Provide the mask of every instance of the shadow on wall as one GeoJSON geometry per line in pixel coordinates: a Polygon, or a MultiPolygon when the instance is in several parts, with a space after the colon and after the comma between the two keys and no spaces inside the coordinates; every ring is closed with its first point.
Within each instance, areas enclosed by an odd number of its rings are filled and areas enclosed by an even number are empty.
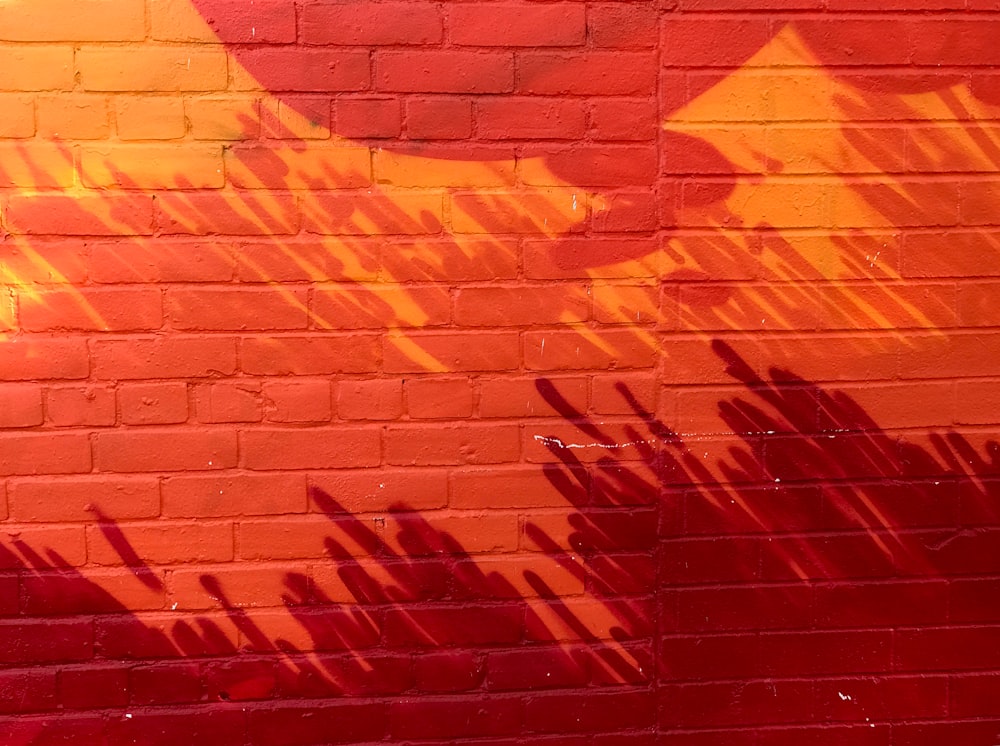
{"type": "Polygon", "coordinates": [[[850,397],[776,369],[761,379],[730,346],[714,345],[743,392],[717,404],[729,430],[720,458],[706,459],[705,442],[684,436],[640,406],[625,385],[620,390],[635,406],[628,443],[571,406],[545,378],[538,388],[578,435],[579,442],[538,435],[557,460],[544,467],[550,481],[571,504],[569,550],[560,546],[542,517],[523,526],[534,553],[506,559],[463,546],[433,518],[399,508],[375,521],[350,514],[321,489],[311,495],[327,522],[309,574],[275,573],[264,561],[212,573],[146,565],[110,518],[97,512],[95,525],[132,575],[117,573],[110,591],[72,566],[72,560],[37,545],[57,538],[22,536],[2,555],[5,606],[0,626],[5,744],[142,743],[288,744],[475,741],[492,744],[532,742],[561,744],[844,743],[884,744],[990,743],[1000,728],[995,695],[1000,611],[996,592],[1000,450],[995,440],[973,443],[971,435],[885,432],[850,397]],[[524,562],[512,575],[494,569],[524,562]]]}

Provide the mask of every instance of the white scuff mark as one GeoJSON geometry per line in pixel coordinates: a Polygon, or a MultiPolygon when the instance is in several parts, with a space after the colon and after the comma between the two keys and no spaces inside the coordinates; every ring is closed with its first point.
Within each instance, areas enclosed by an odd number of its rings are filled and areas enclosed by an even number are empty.
{"type": "Polygon", "coordinates": [[[852,701],[852,697],[851,696],[838,691],[838,695],[842,701],[852,701]]]}
{"type": "Polygon", "coordinates": [[[541,354],[544,354],[545,346],[545,340],[546,339],[542,338],[540,348],[541,346],[541,354]]]}
{"type": "Polygon", "coordinates": [[[572,210],[575,211],[577,210],[577,195],[574,193],[572,196],[572,210]]]}
{"type": "Polygon", "coordinates": [[[661,442],[655,439],[630,441],[623,443],[567,443],[556,437],[538,435],[534,435],[533,438],[544,445],[557,448],[566,449],[577,449],[598,448],[611,450],[618,449],[627,448],[631,446],[642,444],[652,444],[661,442]]]}
{"type": "Polygon", "coordinates": [[[380,489],[384,489],[384,483],[380,483],[379,486],[380,489]]]}
{"type": "Polygon", "coordinates": [[[254,38],[255,38],[255,27],[252,27],[251,30],[251,37],[254,38]]]}
{"type": "Polygon", "coordinates": [[[133,717],[134,716],[130,713],[125,713],[124,717],[126,718],[124,719],[132,719],[133,717]]]}
{"type": "Polygon", "coordinates": [[[178,607],[178,603],[176,602],[174,602],[171,607],[171,610],[176,610],[178,607]]]}
{"type": "Polygon", "coordinates": [[[781,482],[780,478],[776,477],[774,480],[775,483],[779,483],[781,482]]]}

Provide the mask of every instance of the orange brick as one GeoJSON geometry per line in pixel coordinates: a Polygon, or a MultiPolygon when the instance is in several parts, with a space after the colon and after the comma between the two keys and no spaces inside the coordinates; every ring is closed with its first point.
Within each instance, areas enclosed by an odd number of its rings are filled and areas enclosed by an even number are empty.
{"type": "Polygon", "coordinates": [[[99,139],[106,138],[110,132],[110,119],[107,99],[98,95],[61,95],[59,96],[38,96],[37,101],[38,135],[57,139],[99,139]]]}
{"type": "Polygon", "coordinates": [[[178,98],[146,97],[130,97],[120,97],[115,100],[116,124],[119,137],[124,140],[148,140],[171,139],[183,137],[186,130],[183,101],[178,98]]]}
{"type": "Polygon", "coordinates": [[[37,144],[5,143],[0,145],[0,186],[13,187],[70,187],[74,181],[73,151],[67,146],[56,144],[37,144]]]}
{"type": "Polygon", "coordinates": [[[350,420],[388,420],[400,418],[403,409],[402,396],[402,382],[397,379],[386,380],[382,379],[357,381],[340,381],[337,385],[337,409],[339,418],[350,420]]]}
{"type": "Polygon", "coordinates": [[[0,50],[0,90],[35,91],[60,90],[71,90],[74,84],[74,51],[72,47],[51,45],[39,46],[25,46],[1,45],[0,50]]]}
{"type": "Polygon", "coordinates": [[[143,0],[117,0],[113,3],[96,0],[80,0],[76,3],[63,0],[34,0],[29,3],[4,3],[0,8],[0,41],[70,41],[74,42],[103,41],[141,41],[145,36],[145,9],[143,0]]]}
{"type": "Polygon", "coordinates": [[[195,401],[198,421],[208,423],[241,422],[259,422],[262,417],[261,387],[259,383],[250,380],[243,382],[208,384],[197,386],[195,390],[195,401]]]}
{"type": "Polygon", "coordinates": [[[225,289],[203,288],[169,290],[165,302],[166,315],[172,328],[195,330],[280,330],[305,329],[307,325],[306,294],[304,290],[292,290],[245,286],[241,288],[225,289]]]}
{"type": "Polygon", "coordinates": [[[246,515],[279,515],[305,512],[307,507],[306,482],[304,474],[285,474],[191,475],[171,476],[162,481],[163,510],[164,516],[201,518],[246,515]]]}
{"type": "Polygon", "coordinates": [[[116,420],[116,396],[114,388],[94,386],[82,387],[51,387],[46,393],[46,410],[49,421],[55,426],[72,427],[85,425],[96,426],[107,426],[114,425],[116,420]]]}
{"type": "Polygon", "coordinates": [[[117,48],[83,47],[75,57],[83,88],[89,91],[136,91],[141,92],[164,91],[212,91],[225,89],[227,80],[227,58],[222,50],[206,50],[195,47],[170,47],[117,48]]]}
{"type": "Polygon", "coordinates": [[[270,422],[329,422],[332,416],[332,406],[331,387],[328,380],[280,381],[265,381],[262,387],[261,396],[264,403],[265,419],[270,422]]]}
{"type": "Polygon", "coordinates": [[[160,489],[156,479],[107,476],[55,480],[49,476],[43,480],[15,480],[9,487],[12,519],[19,521],[73,521],[94,522],[98,511],[117,520],[157,517],[160,510],[160,489]]]}
{"type": "Polygon", "coordinates": [[[211,188],[222,187],[225,182],[221,147],[213,145],[190,145],[180,148],[165,146],[137,146],[88,146],[81,149],[81,168],[83,183],[87,186],[100,188],[121,187],[128,189],[185,188],[211,188]]]}
{"type": "Polygon", "coordinates": [[[150,235],[153,231],[153,197],[147,194],[93,196],[89,195],[67,196],[55,194],[13,195],[7,203],[6,227],[11,233],[29,235],[150,235]]]}
{"type": "Polygon", "coordinates": [[[173,424],[185,422],[188,417],[188,386],[181,382],[123,384],[118,391],[118,398],[123,425],[173,424]]]}
{"type": "MultiPolygon", "coordinates": [[[[232,560],[234,552],[232,523],[195,523],[131,523],[114,532],[119,532],[142,561],[154,564],[197,563],[232,560]]],[[[87,526],[87,546],[89,560],[98,565],[122,565],[129,561],[128,556],[123,556],[122,547],[112,534],[102,530],[102,525],[87,526]]]]}
{"type": "Polygon", "coordinates": [[[28,95],[8,94],[0,94],[0,108],[5,112],[0,124],[0,138],[26,138],[31,137],[36,133],[35,118],[35,107],[32,97],[28,95]]]}
{"type": "Polygon", "coordinates": [[[24,384],[1,384],[0,389],[0,427],[30,427],[42,424],[42,404],[41,389],[38,385],[24,384]]]}
{"type": "Polygon", "coordinates": [[[21,295],[19,307],[19,315],[22,328],[34,331],[46,331],[62,329],[71,329],[105,331],[133,331],[158,329],[162,324],[161,296],[158,291],[152,290],[107,288],[96,290],[87,289],[46,291],[21,295]]]}
{"type": "Polygon", "coordinates": [[[422,378],[405,381],[407,409],[410,417],[422,419],[445,418],[462,418],[471,416],[473,409],[473,387],[469,378],[430,379],[422,378]]]}
{"type": "Polygon", "coordinates": [[[284,148],[236,146],[227,149],[225,157],[226,174],[229,183],[240,188],[308,189],[322,183],[325,188],[339,188],[344,189],[368,186],[371,182],[370,154],[368,149],[352,147],[327,147],[313,146],[303,150],[284,148]]]}
{"type": "Polygon", "coordinates": [[[199,13],[199,5],[188,0],[153,0],[150,5],[152,38],[161,41],[190,42],[216,42],[221,40],[227,43],[287,43],[295,41],[295,14],[290,12],[288,6],[280,1],[262,0],[249,4],[240,0],[213,0],[209,13],[203,8],[204,16],[199,13]]]}

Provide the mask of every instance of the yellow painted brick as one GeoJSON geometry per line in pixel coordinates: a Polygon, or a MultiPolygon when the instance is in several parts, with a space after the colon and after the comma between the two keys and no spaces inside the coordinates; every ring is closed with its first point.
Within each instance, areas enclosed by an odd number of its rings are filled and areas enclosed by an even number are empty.
{"type": "Polygon", "coordinates": [[[329,139],[331,132],[331,99],[325,98],[304,97],[296,100],[291,104],[271,98],[265,99],[261,102],[261,112],[262,130],[266,137],[278,139],[329,139]]]}
{"type": "Polygon", "coordinates": [[[91,91],[131,91],[144,92],[167,91],[208,91],[225,89],[227,80],[227,58],[222,48],[171,47],[120,48],[87,47],[80,50],[76,57],[83,87],[91,91]]]}
{"type": "Polygon", "coordinates": [[[239,188],[303,189],[318,188],[328,189],[365,187],[371,184],[371,158],[369,149],[358,147],[329,147],[317,145],[306,149],[274,148],[238,146],[228,149],[225,156],[227,179],[231,184],[239,188]]]}
{"type": "Polygon", "coordinates": [[[259,101],[255,99],[241,98],[192,98],[185,102],[186,113],[194,138],[205,140],[232,140],[255,139],[260,135],[259,101]]]}
{"type": "Polygon", "coordinates": [[[70,147],[60,144],[38,143],[12,143],[0,144],[0,186],[29,187],[68,187],[74,184],[74,174],[73,153],[70,147]]]}
{"type": "Polygon", "coordinates": [[[215,188],[223,186],[224,180],[221,146],[203,145],[186,147],[160,146],[124,146],[84,147],[81,151],[81,176],[85,186],[104,188],[117,187],[142,189],[161,188],[215,188]]]}
{"type": "Polygon", "coordinates": [[[33,46],[0,44],[0,90],[35,91],[58,90],[70,90],[74,85],[73,62],[73,48],[69,46],[33,46]]]}
{"type": "Polygon", "coordinates": [[[32,137],[35,133],[35,111],[34,100],[30,95],[8,94],[0,94],[0,111],[4,112],[0,118],[0,138],[23,138],[32,137]]]}
{"type": "Polygon", "coordinates": [[[182,99],[167,97],[137,97],[130,96],[116,98],[115,103],[117,130],[119,137],[124,140],[173,139],[184,137],[186,129],[182,99]]]}
{"type": "Polygon", "coordinates": [[[40,136],[61,139],[104,139],[110,134],[110,123],[107,100],[103,96],[83,95],[38,96],[37,103],[38,133],[40,136]]]}
{"type": "Polygon", "coordinates": [[[0,41],[139,41],[145,37],[145,13],[143,0],[22,0],[6,0],[0,3],[0,41]]]}

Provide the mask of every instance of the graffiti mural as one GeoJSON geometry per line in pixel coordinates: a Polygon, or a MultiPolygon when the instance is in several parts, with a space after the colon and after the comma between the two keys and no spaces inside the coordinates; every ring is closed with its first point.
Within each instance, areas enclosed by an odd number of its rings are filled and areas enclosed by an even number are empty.
{"type": "Polygon", "coordinates": [[[995,7],[977,0],[865,5],[851,0],[564,2],[457,0],[0,0],[0,272],[6,301],[0,310],[0,732],[5,743],[308,745],[388,743],[579,746],[853,744],[868,746],[994,745],[999,735],[998,483],[997,167],[1000,143],[995,7]]]}

